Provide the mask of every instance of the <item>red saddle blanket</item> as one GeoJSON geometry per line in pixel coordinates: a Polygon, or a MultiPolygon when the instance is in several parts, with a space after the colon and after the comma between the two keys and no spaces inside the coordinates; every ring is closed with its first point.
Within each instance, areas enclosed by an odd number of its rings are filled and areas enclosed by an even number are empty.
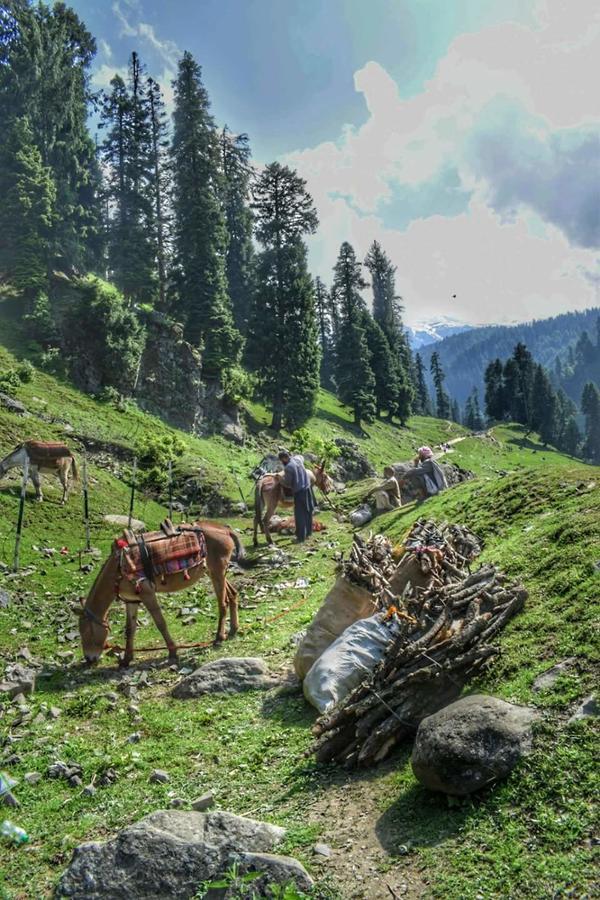
{"type": "Polygon", "coordinates": [[[160,533],[141,535],[138,543],[129,544],[126,539],[116,540],[115,547],[120,554],[121,573],[131,581],[139,582],[148,576],[148,567],[144,565],[144,549],[148,553],[147,561],[151,567],[153,576],[159,577],[164,581],[165,576],[182,571],[187,574],[188,570],[203,564],[206,558],[206,542],[204,534],[200,530],[182,531],[170,537],[158,536],[160,533]]]}
{"type": "Polygon", "coordinates": [[[24,443],[24,446],[30,459],[35,462],[39,461],[42,462],[52,461],[61,458],[72,456],[71,450],[64,444],[59,442],[46,442],[30,440],[24,443]]]}

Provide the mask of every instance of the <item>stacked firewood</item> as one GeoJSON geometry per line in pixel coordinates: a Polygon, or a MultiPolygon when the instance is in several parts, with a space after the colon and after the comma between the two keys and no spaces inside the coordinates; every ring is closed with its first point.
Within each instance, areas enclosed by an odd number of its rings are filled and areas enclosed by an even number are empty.
{"type": "MultiPolygon", "coordinates": [[[[317,720],[314,730],[317,740],[312,749],[319,761],[335,760],[349,766],[370,766],[384,759],[398,742],[414,734],[421,719],[446,705],[458,696],[467,680],[480,671],[500,650],[490,642],[522,607],[528,594],[522,586],[508,583],[507,577],[490,563],[470,574],[468,564],[479,551],[480,543],[472,533],[462,527],[449,525],[438,526],[422,521],[417,523],[404,543],[405,553],[429,560],[433,575],[427,587],[408,587],[400,597],[389,597],[390,570],[379,580],[378,594],[386,599],[390,614],[397,608],[400,631],[377,669],[340,703],[317,720]]],[[[372,584],[378,584],[375,574],[368,572],[372,584]]],[[[365,557],[359,555],[354,560],[354,566],[365,557]]],[[[369,561],[369,567],[376,571],[376,566],[369,561]]]]}
{"type": "Polygon", "coordinates": [[[397,564],[393,556],[393,545],[387,538],[380,534],[370,535],[367,541],[355,533],[353,542],[348,559],[342,563],[342,573],[350,581],[370,591],[380,607],[387,606],[386,598],[390,596],[388,579],[393,573],[397,564]]]}

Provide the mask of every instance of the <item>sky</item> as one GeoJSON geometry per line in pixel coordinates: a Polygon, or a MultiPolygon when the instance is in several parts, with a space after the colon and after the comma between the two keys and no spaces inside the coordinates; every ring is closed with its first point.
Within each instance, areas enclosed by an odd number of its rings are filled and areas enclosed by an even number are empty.
{"type": "Polygon", "coordinates": [[[600,304],[600,4],[595,0],[168,0],[70,0],[98,41],[93,87],[106,87],[116,71],[124,72],[130,52],[136,49],[172,104],[171,84],[181,52],[189,49],[201,66],[217,123],[248,134],[257,166],[276,160],[298,169],[314,199],[321,223],[316,235],[308,239],[310,270],[328,283],[342,241],[349,240],[362,260],[376,238],[397,266],[397,287],[404,300],[406,322],[411,326],[445,317],[472,324],[526,321],[600,304]]]}

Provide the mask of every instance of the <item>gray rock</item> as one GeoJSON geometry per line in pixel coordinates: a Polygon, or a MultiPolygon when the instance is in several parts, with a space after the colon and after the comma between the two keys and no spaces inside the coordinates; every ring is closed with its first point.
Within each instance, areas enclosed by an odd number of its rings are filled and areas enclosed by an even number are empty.
{"type": "Polygon", "coordinates": [[[279,683],[279,679],[270,672],[264,660],[257,658],[224,658],[208,663],[196,670],[176,685],[172,691],[172,696],[181,699],[185,699],[213,693],[223,693],[230,694],[255,689],[269,689],[274,687],[279,683]]]}
{"type": "Polygon", "coordinates": [[[192,802],[192,809],[196,811],[202,812],[206,810],[215,805],[215,797],[213,792],[209,791],[204,794],[192,802]]]}
{"type": "Polygon", "coordinates": [[[34,785],[40,781],[43,775],[39,772],[27,772],[23,777],[23,781],[28,784],[34,785]]]}
{"type": "Polygon", "coordinates": [[[105,522],[125,528],[130,528],[134,531],[143,531],[146,527],[143,521],[133,518],[131,520],[131,525],[128,524],[129,522],[128,516],[115,514],[108,514],[103,517],[105,522]]]}
{"type": "Polygon", "coordinates": [[[107,843],[87,843],[76,849],[69,867],[60,880],[56,897],[69,897],[75,900],[181,900],[187,900],[196,895],[200,883],[219,879],[237,860],[240,873],[255,871],[264,873],[263,878],[251,883],[255,891],[259,881],[294,881],[301,890],[312,886],[311,879],[299,863],[288,858],[271,855],[286,833],[281,828],[222,812],[206,813],[170,810],[155,812],[133,825],[127,827],[107,843]]]}
{"type": "Polygon", "coordinates": [[[417,733],[412,756],[412,768],[419,781],[429,789],[459,796],[469,794],[496,780],[507,776],[523,755],[530,751],[532,743],[531,725],[539,713],[527,707],[516,706],[496,698],[482,695],[473,695],[460,699],[421,721],[417,733]]]}
{"type": "Polygon", "coordinates": [[[331,473],[335,478],[344,482],[361,480],[369,477],[373,477],[376,473],[366,457],[361,453],[357,444],[345,438],[336,438],[334,442],[340,450],[340,454],[330,466],[331,473]]]}
{"type": "Polygon", "coordinates": [[[600,713],[600,707],[596,698],[592,695],[591,695],[585,699],[568,721],[568,724],[571,724],[582,719],[593,717],[597,717],[600,713]]]}
{"type": "Polygon", "coordinates": [[[331,857],[331,848],[327,844],[321,843],[316,843],[313,847],[313,852],[318,855],[328,858],[331,857]]]}
{"type": "Polygon", "coordinates": [[[10,605],[11,601],[11,597],[9,593],[5,590],[0,588],[0,608],[6,608],[10,605]]]}
{"type": "Polygon", "coordinates": [[[314,882],[299,861],[289,857],[263,853],[251,853],[247,852],[231,854],[228,861],[228,869],[235,863],[240,876],[253,872],[261,873],[261,877],[252,880],[246,889],[242,888],[235,893],[235,897],[252,899],[258,896],[271,896],[271,891],[267,892],[269,887],[274,884],[283,885],[293,883],[299,890],[308,891],[313,887],[314,882]]]}
{"type": "Polygon", "coordinates": [[[0,694],[8,695],[11,699],[20,694],[24,695],[33,693],[35,689],[35,671],[17,662],[6,669],[5,675],[5,679],[0,685],[0,694]]]}
{"type": "Polygon", "coordinates": [[[230,441],[239,445],[243,445],[245,440],[245,433],[243,428],[239,425],[232,422],[228,422],[222,426],[222,434],[225,439],[230,441]]]}
{"type": "Polygon", "coordinates": [[[3,392],[0,392],[0,405],[9,411],[21,415],[27,415],[26,407],[19,401],[15,398],[3,392]]]}
{"type": "Polygon", "coordinates": [[[566,659],[547,670],[535,678],[531,689],[536,692],[551,688],[560,677],[571,669],[576,662],[576,658],[572,657],[566,659]]]}
{"type": "Polygon", "coordinates": [[[151,774],[149,779],[151,783],[159,783],[163,784],[170,781],[170,776],[165,770],[155,769],[151,774]]]}

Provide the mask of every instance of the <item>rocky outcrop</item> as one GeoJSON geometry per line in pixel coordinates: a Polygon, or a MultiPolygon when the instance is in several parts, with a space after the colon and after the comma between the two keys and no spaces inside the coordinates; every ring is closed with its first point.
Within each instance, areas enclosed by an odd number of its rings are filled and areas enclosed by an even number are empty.
{"type": "MultiPolygon", "coordinates": [[[[473,472],[462,468],[455,464],[445,462],[437,461],[445,476],[448,487],[452,487],[463,482],[474,478],[473,472]]],[[[402,505],[420,498],[418,487],[414,482],[407,480],[401,487],[402,505]]],[[[392,464],[395,476],[400,481],[402,481],[407,471],[413,468],[413,462],[399,462],[392,464]]]]}
{"type": "Polygon", "coordinates": [[[116,837],[105,843],[86,843],[77,848],[69,867],[60,880],[56,894],[57,898],[67,897],[78,900],[191,900],[198,895],[200,886],[221,878],[236,864],[239,876],[249,872],[260,873],[258,878],[252,879],[244,894],[244,885],[231,891],[214,893],[220,897],[268,896],[268,885],[294,883],[299,890],[310,890],[313,883],[305,869],[294,859],[272,853],[285,835],[285,829],[224,812],[203,813],[170,810],[155,812],[118,833],[116,837]]]}
{"type": "Polygon", "coordinates": [[[361,453],[357,444],[345,438],[336,438],[335,443],[340,450],[340,454],[330,466],[333,477],[342,482],[355,481],[367,478],[372,477],[376,474],[374,469],[365,456],[361,453]]]}
{"type": "Polygon", "coordinates": [[[532,724],[539,714],[534,709],[514,705],[493,697],[481,695],[472,695],[460,699],[421,721],[417,733],[412,756],[412,766],[415,776],[427,788],[453,795],[466,795],[508,775],[524,754],[532,749],[532,724]]]}

